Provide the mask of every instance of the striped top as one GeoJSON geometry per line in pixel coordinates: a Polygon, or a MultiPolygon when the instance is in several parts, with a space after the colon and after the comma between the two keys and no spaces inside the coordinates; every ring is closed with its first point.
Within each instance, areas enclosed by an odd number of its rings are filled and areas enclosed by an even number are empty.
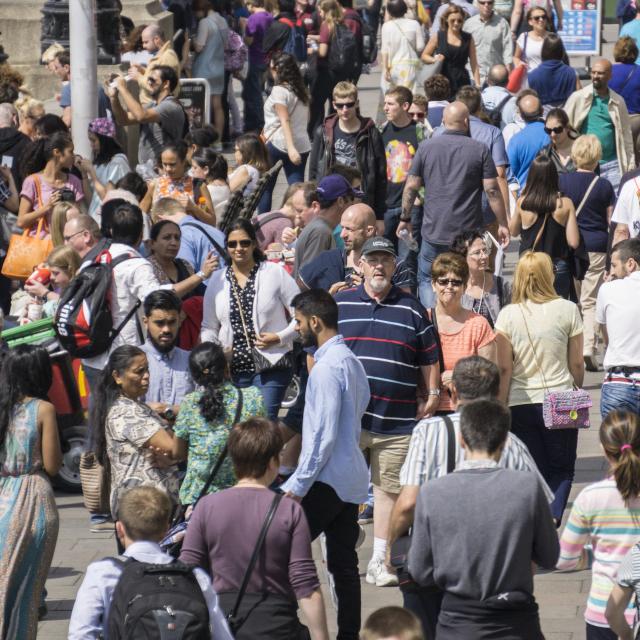
{"type": "MultiPolygon", "coordinates": [[[[621,563],[616,576],[616,581],[619,586],[625,588],[633,588],[636,602],[640,602],[640,545],[636,544],[624,558],[621,563]]],[[[629,612],[627,612],[627,618],[629,618],[629,612]]]]}
{"type": "Polygon", "coordinates": [[[438,353],[432,326],[426,316],[425,309],[413,295],[393,286],[382,302],[378,302],[366,293],[364,286],[339,292],[335,297],[339,310],[339,331],[348,345],[363,365],[368,378],[371,392],[371,399],[363,417],[362,428],[383,435],[410,435],[416,422],[416,395],[421,366],[427,366],[438,362],[438,353]]]}
{"type": "MultiPolygon", "coordinates": [[[[585,613],[585,621],[593,626],[608,627],[605,615],[606,604],[614,584],[616,573],[621,562],[633,545],[640,541],[640,498],[631,499],[627,508],[612,477],[598,482],[590,485],[581,491],[574,502],[573,507],[560,541],[561,551],[557,569],[562,570],[579,570],[588,568],[589,560],[589,551],[584,546],[590,542],[593,548],[592,582],[585,613]]],[[[627,612],[627,621],[633,623],[634,611],[631,606],[627,612]]]]}

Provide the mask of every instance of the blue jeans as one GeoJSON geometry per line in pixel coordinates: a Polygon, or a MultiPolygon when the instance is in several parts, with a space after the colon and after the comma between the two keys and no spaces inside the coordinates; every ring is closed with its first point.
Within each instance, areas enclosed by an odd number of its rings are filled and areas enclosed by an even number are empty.
{"type": "Polygon", "coordinates": [[[566,506],[574,477],[577,449],[578,429],[549,429],[544,426],[542,411],[542,404],[515,405],[510,408],[512,420],[511,430],[526,445],[540,472],[555,496],[550,506],[554,518],[559,522],[566,506]]]}
{"type": "Polygon", "coordinates": [[[614,410],[628,410],[640,415],[640,380],[635,383],[624,383],[608,382],[605,380],[601,390],[601,398],[600,407],[603,420],[608,413],[614,410]]]}
{"type": "MultiPolygon", "coordinates": [[[[283,168],[288,184],[290,185],[295,183],[304,182],[305,170],[309,152],[301,154],[301,163],[298,165],[293,164],[289,158],[288,153],[278,150],[271,142],[267,142],[267,149],[269,153],[271,165],[275,164],[278,160],[282,160],[283,164],[283,168]]],[[[271,198],[273,190],[275,186],[275,179],[266,189],[265,194],[268,193],[268,207],[265,211],[271,211],[271,198]]]]}
{"type": "Polygon", "coordinates": [[[269,419],[277,419],[279,410],[284,396],[293,376],[293,372],[291,368],[285,369],[269,370],[254,374],[246,373],[234,376],[234,384],[242,389],[251,386],[257,386],[261,391],[269,419]]]}
{"type": "Polygon", "coordinates": [[[573,281],[573,277],[570,270],[568,261],[563,260],[558,260],[554,262],[554,288],[557,294],[563,298],[577,303],[577,297],[573,281]]]}
{"type": "Polygon", "coordinates": [[[264,126],[263,95],[264,83],[263,81],[266,65],[258,65],[250,63],[247,76],[243,84],[242,97],[244,104],[244,128],[245,132],[260,132],[264,126]]]}
{"type": "Polygon", "coordinates": [[[607,179],[612,185],[617,194],[617,192],[621,179],[620,168],[618,160],[616,159],[611,161],[599,164],[599,170],[600,176],[607,179]]]}
{"type": "Polygon", "coordinates": [[[430,242],[423,239],[421,244],[420,253],[418,259],[418,289],[419,299],[425,308],[431,308],[435,306],[436,299],[431,282],[432,280],[431,276],[432,264],[436,257],[441,254],[449,251],[449,246],[430,242]]]}

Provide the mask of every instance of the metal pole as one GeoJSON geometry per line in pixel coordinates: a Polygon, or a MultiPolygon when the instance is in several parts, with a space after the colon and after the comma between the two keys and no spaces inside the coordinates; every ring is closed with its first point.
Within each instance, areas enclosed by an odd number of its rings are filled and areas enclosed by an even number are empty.
{"type": "Polygon", "coordinates": [[[72,130],[75,152],[86,158],[91,158],[91,149],[88,137],[88,126],[90,121],[97,116],[97,65],[96,42],[95,9],[95,0],[69,0],[71,75],[72,130]]]}

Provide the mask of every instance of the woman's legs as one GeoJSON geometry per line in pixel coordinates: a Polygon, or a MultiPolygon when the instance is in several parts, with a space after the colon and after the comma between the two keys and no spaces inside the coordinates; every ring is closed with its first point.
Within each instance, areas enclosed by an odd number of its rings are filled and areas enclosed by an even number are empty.
{"type": "Polygon", "coordinates": [[[222,95],[212,95],[211,100],[212,123],[219,137],[219,142],[222,142],[225,124],[225,118],[222,103],[222,95]]]}
{"type": "Polygon", "coordinates": [[[261,389],[268,417],[272,419],[277,419],[279,410],[286,391],[290,383],[293,376],[293,372],[291,368],[286,369],[268,370],[256,375],[252,383],[261,389]]]}
{"type": "MultiPolygon", "coordinates": [[[[270,161],[272,166],[280,159],[283,163],[283,168],[288,184],[293,184],[297,182],[303,182],[307,160],[310,153],[301,154],[302,159],[300,165],[294,165],[290,160],[287,153],[277,149],[271,142],[267,142],[267,148],[269,153],[270,161]]],[[[273,182],[266,188],[269,195],[268,200],[264,200],[268,207],[265,211],[270,211],[272,206],[271,196],[275,185],[275,181],[271,181],[273,182]]]]}

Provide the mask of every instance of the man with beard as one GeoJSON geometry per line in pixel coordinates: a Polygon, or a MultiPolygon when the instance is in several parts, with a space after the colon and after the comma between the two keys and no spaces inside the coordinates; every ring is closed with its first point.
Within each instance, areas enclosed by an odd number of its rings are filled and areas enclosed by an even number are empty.
{"type": "Polygon", "coordinates": [[[370,385],[371,399],[363,418],[360,445],[369,461],[374,492],[374,543],[373,556],[367,568],[366,582],[380,587],[398,585],[397,577],[389,572],[385,565],[386,544],[390,515],[400,490],[399,475],[407,453],[412,432],[417,420],[432,415],[438,406],[440,389],[437,345],[433,329],[427,319],[425,309],[415,297],[392,284],[392,277],[397,264],[394,244],[384,236],[367,239],[362,248],[360,264],[364,282],[355,288],[339,292],[336,296],[339,312],[339,327],[345,341],[364,366],[370,385]]]}
{"type": "Polygon", "coordinates": [[[303,422],[302,447],[297,469],[281,488],[290,497],[302,503],[313,540],[323,531],[326,539],[328,569],[334,576],[337,599],[338,637],[347,640],[358,640],[361,621],[361,594],[356,547],[359,535],[358,506],[367,497],[368,477],[366,464],[358,445],[362,418],[370,398],[369,386],[363,366],[345,344],[342,336],[338,334],[338,308],[330,294],[324,290],[312,289],[297,295],[291,302],[295,312],[296,328],[304,346],[315,350],[308,380],[303,422]]]}
{"type": "Polygon", "coordinates": [[[149,370],[149,386],[145,399],[146,403],[169,422],[174,421],[183,397],[194,390],[195,386],[189,371],[189,352],[175,346],[180,325],[181,301],[173,291],[159,290],[148,295],[144,301],[144,323],[147,330],[147,339],[141,347],[147,355],[149,370]]]}
{"type": "Polygon", "coordinates": [[[116,123],[121,126],[140,125],[138,160],[140,164],[154,162],[166,145],[183,139],[187,123],[185,111],[173,94],[178,84],[178,77],[174,69],[160,64],[147,73],[147,83],[149,94],[153,101],[144,107],[129,91],[124,77],[119,76],[107,86],[106,91],[110,99],[116,123]],[[126,110],[121,106],[120,97],[126,106],[126,110]]]}

